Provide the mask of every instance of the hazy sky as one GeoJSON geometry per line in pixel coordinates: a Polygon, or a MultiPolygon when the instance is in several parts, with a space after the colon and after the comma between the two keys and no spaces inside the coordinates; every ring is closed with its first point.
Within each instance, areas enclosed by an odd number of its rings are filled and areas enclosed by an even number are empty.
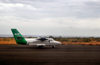
{"type": "Polygon", "coordinates": [[[10,28],[17,28],[23,34],[28,35],[26,34],[35,35],[50,35],[67,36],[100,36],[100,0],[0,0],[0,34],[11,34],[10,28]]]}

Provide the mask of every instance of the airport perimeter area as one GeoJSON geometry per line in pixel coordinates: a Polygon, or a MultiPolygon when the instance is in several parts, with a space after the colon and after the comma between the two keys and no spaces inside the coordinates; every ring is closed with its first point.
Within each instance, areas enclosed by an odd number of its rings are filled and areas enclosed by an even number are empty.
{"type": "Polygon", "coordinates": [[[0,65],[100,65],[100,46],[86,45],[65,45],[59,46],[55,48],[48,47],[44,48],[37,48],[32,46],[22,45],[0,45],[0,65]]]}

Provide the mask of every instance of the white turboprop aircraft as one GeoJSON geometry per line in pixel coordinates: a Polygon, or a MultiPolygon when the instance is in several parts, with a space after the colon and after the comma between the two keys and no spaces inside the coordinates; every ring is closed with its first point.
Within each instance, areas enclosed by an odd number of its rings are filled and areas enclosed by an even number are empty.
{"type": "Polygon", "coordinates": [[[53,40],[55,39],[42,37],[36,38],[25,38],[19,33],[17,29],[11,29],[11,30],[13,34],[17,44],[28,45],[34,45],[38,47],[52,46],[52,48],[53,48],[58,45],[61,45],[61,42],[57,41],[53,40]]]}

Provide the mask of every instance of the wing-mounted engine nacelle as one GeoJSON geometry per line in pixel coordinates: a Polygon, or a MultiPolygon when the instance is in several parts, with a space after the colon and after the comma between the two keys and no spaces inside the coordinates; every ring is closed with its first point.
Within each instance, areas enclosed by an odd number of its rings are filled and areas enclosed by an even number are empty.
{"type": "Polygon", "coordinates": [[[43,38],[38,38],[40,39],[36,39],[41,41],[42,41],[42,42],[47,40],[49,39],[43,38]]]}

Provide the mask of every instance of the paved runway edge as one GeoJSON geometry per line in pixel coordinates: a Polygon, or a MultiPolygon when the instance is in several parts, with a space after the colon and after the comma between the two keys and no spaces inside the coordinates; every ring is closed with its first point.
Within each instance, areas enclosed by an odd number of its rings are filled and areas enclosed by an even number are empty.
{"type": "Polygon", "coordinates": [[[84,45],[65,45],[59,46],[55,48],[45,47],[47,48],[37,48],[32,46],[20,45],[0,45],[0,64],[3,65],[100,65],[100,46],[84,45]]]}

